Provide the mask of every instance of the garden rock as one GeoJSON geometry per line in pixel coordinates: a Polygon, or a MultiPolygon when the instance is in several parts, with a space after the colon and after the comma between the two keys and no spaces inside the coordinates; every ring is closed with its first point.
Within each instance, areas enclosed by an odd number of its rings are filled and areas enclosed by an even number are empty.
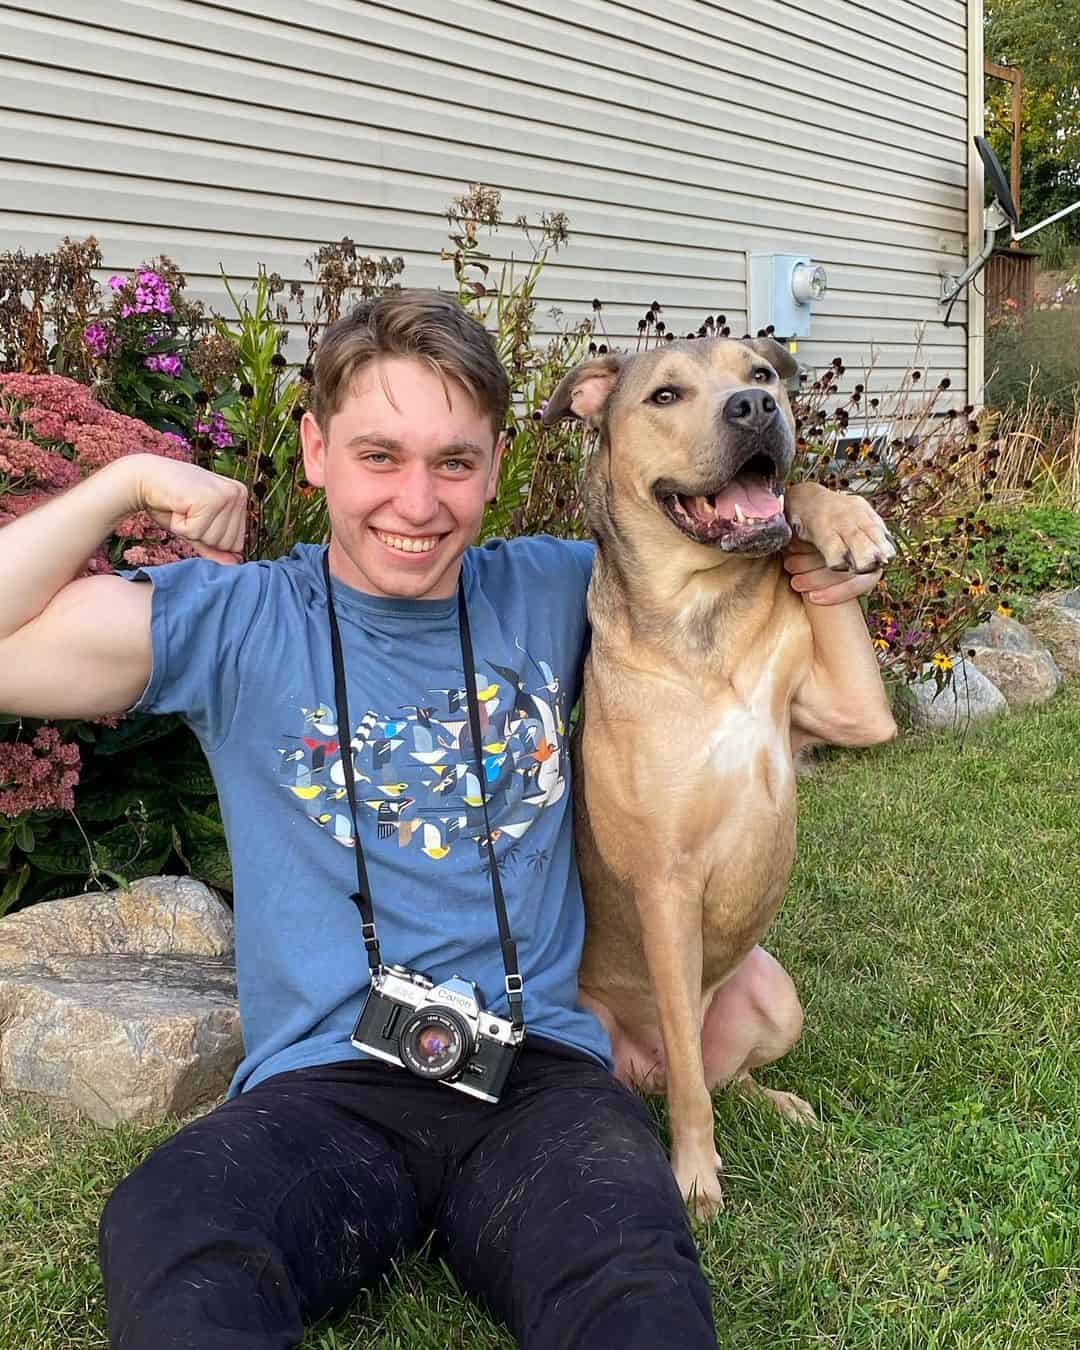
{"type": "Polygon", "coordinates": [[[903,687],[902,697],[912,724],[917,729],[936,731],[962,729],[970,722],[991,718],[1008,712],[1008,704],[1003,694],[978,668],[962,659],[954,665],[952,682],[938,692],[933,676],[933,667],[928,663],[923,669],[923,680],[903,687]]]}
{"type": "Polygon", "coordinates": [[[966,657],[1002,692],[1011,709],[1020,709],[1044,702],[1055,693],[1061,681],[1061,673],[1052,655],[1043,643],[1016,620],[995,614],[987,622],[967,631],[961,641],[966,657]]]}
{"type": "Polygon", "coordinates": [[[1080,588],[1042,596],[1035,602],[1026,624],[1048,648],[1063,675],[1069,677],[1080,677],[1080,588]]]}
{"type": "Polygon", "coordinates": [[[74,1107],[106,1126],[124,1120],[152,1123],[210,1101],[223,1092],[243,1052],[232,962],[232,915],[214,893],[191,878],[156,877],[137,882],[125,890],[89,894],[38,904],[0,921],[0,1090],[42,1094],[58,1105],[74,1107]]]}

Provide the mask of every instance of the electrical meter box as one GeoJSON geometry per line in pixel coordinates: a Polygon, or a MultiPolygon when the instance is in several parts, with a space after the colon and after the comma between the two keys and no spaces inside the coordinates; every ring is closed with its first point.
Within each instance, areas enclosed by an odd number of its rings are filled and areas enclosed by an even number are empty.
{"type": "Polygon", "coordinates": [[[771,324],[778,339],[806,337],[810,334],[811,309],[813,302],[825,294],[827,283],[825,269],[803,254],[747,253],[748,331],[753,335],[771,324]]]}

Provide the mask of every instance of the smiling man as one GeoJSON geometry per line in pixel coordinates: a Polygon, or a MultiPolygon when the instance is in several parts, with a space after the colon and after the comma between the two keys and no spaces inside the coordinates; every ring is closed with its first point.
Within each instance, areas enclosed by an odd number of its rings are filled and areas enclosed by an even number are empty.
{"type": "MultiPolygon", "coordinates": [[[[643,1103],[612,1076],[608,1036],[576,997],[584,918],[572,846],[567,727],[581,677],[591,545],[536,537],[471,548],[498,475],[510,389],[490,336],[448,296],[402,291],[365,304],[326,332],[317,356],[313,407],[301,424],[306,475],[327,492],[330,546],[298,545],[286,559],[241,563],[247,505],[239,485],[185,464],[142,455],[119,461],[0,532],[0,567],[19,580],[0,595],[0,710],[34,716],[89,717],[113,712],[180,713],[199,737],[216,779],[234,870],[237,974],[245,1053],[224,1104],[177,1132],[124,1181],[105,1207],[100,1240],[113,1346],[120,1350],[258,1350],[298,1345],[306,1323],[351,1299],[429,1237],[463,1286],[507,1322],[523,1347],[715,1346],[710,1304],[683,1203],[643,1103]],[[449,986],[441,1000],[460,1010],[475,993],[491,1014],[474,1022],[506,1083],[486,1090],[487,1058],[436,1082],[427,1062],[401,1067],[394,1001],[428,997],[410,971],[449,986]],[[192,544],[199,558],[121,576],[74,579],[118,521],[140,507],[192,544]],[[373,988],[391,996],[372,1051],[353,1043],[358,1017],[373,988]],[[501,881],[521,979],[500,936],[492,876],[501,881]],[[358,851],[368,873],[380,951],[359,907],[358,851]],[[459,595],[472,632],[467,670],[459,595]],[[341,658],[335,669],[330,623],[337,625],[341,658]]],[[[840,600],[873,581],[806,571],[798,586],[829,585],[840,600]]],[[[438,1059],[452,1042],[453,1018],[417,1037],[418,1052],[438,1059]]]]}

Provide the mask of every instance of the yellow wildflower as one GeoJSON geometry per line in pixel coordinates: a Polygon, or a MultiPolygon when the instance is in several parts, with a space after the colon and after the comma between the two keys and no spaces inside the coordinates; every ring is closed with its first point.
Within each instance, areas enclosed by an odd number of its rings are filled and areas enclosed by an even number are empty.
{"type": "Polygon", "coordinates": [[[932,659],[932,663],[939,671],[946,672],[951,670],[953,664],[949,657],[940,651],[933,655],[932,659]]]}

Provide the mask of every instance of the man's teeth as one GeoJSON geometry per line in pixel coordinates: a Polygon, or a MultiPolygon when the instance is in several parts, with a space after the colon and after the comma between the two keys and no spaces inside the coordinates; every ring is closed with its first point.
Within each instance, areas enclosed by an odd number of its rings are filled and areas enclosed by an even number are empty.
{"type": "Polygon", "coordinates": [[[390,546],[407,552],[420,553],[432,551],[439,542],[438,537],[430,537],[418,538],[395,535],[377,531],[380,540],[390,546]]]}

